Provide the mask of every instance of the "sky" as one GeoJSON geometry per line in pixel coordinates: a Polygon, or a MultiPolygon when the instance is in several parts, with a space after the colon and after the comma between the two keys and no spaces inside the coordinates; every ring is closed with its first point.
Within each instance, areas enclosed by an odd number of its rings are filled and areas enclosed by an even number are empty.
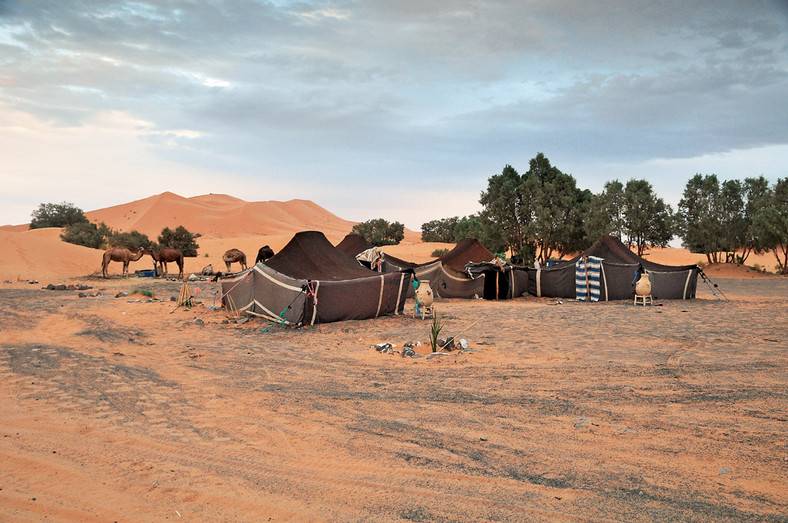
{"type": "Polygon", "coordinates": [[[609,180],[647,179],[674,211],[687,181],[696,173],[717,175],[721,180],[763,175],[772,182],[788,176],[788,11],[787,1],[520,0],[272,1],[243,0],[103,1],[0,0],[0,224],[25,224],[41,203],[69,202],[88,212],[170,191],[185,197],[221,192],[249,201],[308,199],[346,220],[359,221],[382,217],[418,231],[424,221],[476,213],[488,179],[510,164],[522,174],[540,151],[561,171],[574,175],[579,187],[598,193],[609,180]]]}

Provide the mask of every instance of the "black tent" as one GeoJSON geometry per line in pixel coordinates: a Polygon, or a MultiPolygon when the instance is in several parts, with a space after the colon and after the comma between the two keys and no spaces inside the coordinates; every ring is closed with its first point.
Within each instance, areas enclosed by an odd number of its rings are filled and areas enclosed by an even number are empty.
{"type": "Polygon", "coordinates": [[[223,281],[224,305],[252,314],[272,319],[283,318],[291,324],[311,324],[356,319],[366,319],[388,314],[398,314],[402,312],[407,293],[410,287],[411,273],[380,274],[360,266],[355,258],[336,249],[319,231],[298,232],[281,251],[265,263],[259,263],[230,280],[223,281]]]}
{"type": "Polygon", "coordinates": [[[695,298],[697,283],[698,269],[697,265],[675,266],[663,265],[650,261],[635,254],[616,237],[603,236],[589,248],[566,263],[554,267],[540,268],[528,268],[528,292],[534,296],[545,297],[576,298],[576,280],[579,262],[590,257],[601,258],[600,294],[599,299],[603,301],[629,299],[634,298],[634,287],[639,268],[648,273],[652,286],[651,296],[658,299],[688,299],[695,298]]]}
{"type": "Polygon", "coordinates": [[[372,244],[367,241],[362,235],[351,233],[346,235],[340,243],[336,245],[336,249],[354,257],[358,254],[373,247],[372,244]]]}
{"type": "Polygon", "coordinates": [[[484,281],[482,298],[489,300],[499,300],[515,298],[521,296],[527,292],[529,279],[528,272],[526,268],[495,261],[489,261],[478,263],[467,263],[466,268],[466,273],[473,277],[482,277],[484,281]]]}

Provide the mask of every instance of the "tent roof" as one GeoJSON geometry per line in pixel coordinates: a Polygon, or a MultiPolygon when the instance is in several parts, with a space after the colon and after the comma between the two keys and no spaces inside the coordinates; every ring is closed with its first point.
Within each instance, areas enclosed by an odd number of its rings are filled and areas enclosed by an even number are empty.
{"type": "Polygon", "coordinates": [[[351,233],[346,235],[340,243],[336,245],[336,249],[337,249],[344,253],[354,256],[373,247],[362,235],[351,233]]]}
{"type": "Polygon", "coordinates": [[[360,265],[354,257],[344,253],[333,246],[321,232],[315,231],[298,232],[283,249],[273,257],[266,261],[265,265],[292,278],[318,280],[331,280],[335,281],[369,277],[379,274],[360,265]]]}
{"type": "Polygon", "coordinates": [[[442,263],[458,272],[464,273],[466,264],[472,262],[485,262],[490,261],[496,256],[475,239],[467,238],[460,241],[451,251],[439,258],[442,263]]]}
{"type": "Polygon", "coordinates": [[[616,237],[606,235],[601,237],[590,247],[577,256],[567,262],[574,264],[583,256],[593,256],[605,259],[608,263],[633,264],[642,264],[643,268],[648,270],[661,271],[682,270],[693,267],[695,265],[679,266],[664,265],[653,262],[639,256],[633,252],[616,237]]]}

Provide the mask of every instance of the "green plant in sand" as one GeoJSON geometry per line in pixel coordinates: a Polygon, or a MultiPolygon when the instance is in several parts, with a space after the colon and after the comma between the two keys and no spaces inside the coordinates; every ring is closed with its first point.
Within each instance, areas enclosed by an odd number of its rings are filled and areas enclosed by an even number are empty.
{"type": "Polygon", "coordinates": [[[153,293],[151,290],[142,288],[137,288],[131,293],[134,294],[138,293],[149,298],[153,298],[153,293]]]}
{"type": "Polygon", "coordinates": [[[438,314],[433,309],[433,315],[431,324],[430,328],[429,339],[432,351],[433,352],[437,352],[438,344],[438,337],[443,327],[440,318],[438,314]]]}

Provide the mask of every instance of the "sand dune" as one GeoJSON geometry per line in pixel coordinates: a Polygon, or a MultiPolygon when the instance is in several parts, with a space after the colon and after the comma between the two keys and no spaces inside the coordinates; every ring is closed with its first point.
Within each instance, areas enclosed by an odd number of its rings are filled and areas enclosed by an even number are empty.
{"type": "Polygon", "coordinates": [[[247,202],[229,195],[213,194],[184,198],[168,191],[145,199],[85,213],[92,222],[103,222],[112,228],[124,231],[137,230],[155,240],[165,226],[173,229],[181,225],[193,233],[212,238],[293,233],[312,228],[317,228],[327,233],[345,235],[356,223],[339,218],[311,201],[302,200],[255,202],[247,202]]]}

